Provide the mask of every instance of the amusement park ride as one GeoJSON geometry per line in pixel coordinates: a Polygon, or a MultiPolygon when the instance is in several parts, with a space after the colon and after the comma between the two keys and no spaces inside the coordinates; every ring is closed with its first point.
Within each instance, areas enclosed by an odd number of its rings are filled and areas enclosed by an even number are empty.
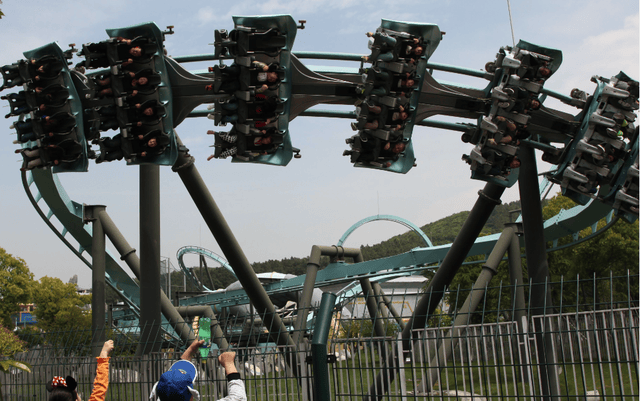
{"type": "MultiPolygon", "coordinates": [[[[313,329],[306,317],[314,289],[333,284],[359,281],[364,294],[370,294],[370,278],[383,275],[419,274],[428,266],[439,269],[402,335],[410,347],[411,329],[423,327],[435,307],[434,297],[449,284],[467,255],[491,255],[501,236],[477,237],[504,190],[519,181],[522,210],[517,242],[524,241],[528,263],[528,272],[538,294],[545,294],[547,240],[558,246],[558,239],[572,234],[575,242],[581,229],[593,227],[591,238],[621,218],[631,222],[638,218],[638,128],[634,125],[638,108],[638,82],[621,72],[613,77],[593,76],[593,95],[575,88],[568,97],[545,88],[563,61],[561,51],[521,41],[515,46],[504,46],[482,71],[428,63],[444,35],[436,25],[383,20],[379,28],[369,34],[369,56],[292,51],[298,25],[290,16],[255,17],[234,17],[235,29],[215,31],[214,54],[176,58],[166,56],[163,40],[173,30],[162,31],[153,23],[107,31],[108,40],[63,51],[55,42],[25,53],[25,59],[1,68],[5,88],[22,87],[21,91],[3,96],[10,104],[21,155],[23,183],[30,200],[45,222],[94,272],[94,295],[107,284],[120,293],[141,325],[160,320],[160,310],[175,331],[167,334],[188,342],[193,336],[179,312],[159,290],[159,228],[151,223],[141,227],[140,259],[101,206],[88,206],[71,200],[57,178],[58,172],[87,172],[90,164],[126,160],[127,164],[141,166],[141,221],[158,222],[158,165],[170,166],[178,173],[227,259],[221,262],[236,274],[243,289],[215,291],[181,301],[181,306],[207,306],[214,340],[221,349],[229,346],[214,317],[224,308],[251,303],[271,331],[271,340],[283,346],[305,341],[301,332],[313,329]],[[412,131],[415,125],[435,126],[459,132],[470,150],[462,159],[470,165],[471,177],[487,183],[455,243],[434,247],[425,235],[425,247],[382,260],[363,261],[358,249],[342,248],[342,241],[333,247],[314,246],[305,275],[262,286],[198,173],[192,158],[174,130],[187,117],[207,117],[218,128],[209,132],[214,138],[215,158],[231,158],[233,162],[286,165],[301,152],[293,144],[288,122],[299,116],[348,118],[352,128],[344,154],[357,167],[407,174],[415,165],[412,131]],[[550,182],[562,186],[562,192],[580,205],[543,222],[540,199],[550,182]],[[297,294],[299,311],[293,336],[276,312],[272,299],[283,293],[297,294]],[[433,69],[485,78],[490,83],[481,90],[437,82],[432,76],[433,69]],[[351,60],[360,64],[359,72],[310,69],[299,60],[306,58],[351,60]],[[105,234],[140,281],[139,286],[104,249],[105,234]],[[539,185],[534,150],[556,167],[545,175],[544,185],[539,185]],[[217,61],[207,72],[191,73],[180,63],[207,60],[217,61]],[[576,108],[575,115],[544,107],[549,96],[576,108]],[[323,104],[355,105],[354,112],[325,111],[311,108],[323,104]],[[447,123],[428,120],[436,114],[468,119],[463,123],[447,123]],[[330,265],[318,272],[320,255],[331,256],[330,265]],[[49,220],[55,215],[65,228],[58,230],[49,220]],[[65,237],[71,236],[81,245],[76,250],[65,237]],[[70,63],[75,54],[84,57],[79,64],[70,63]],[[208,111],[193,109],[208,104],[208,111]],[[605,228],[596,224],[606,218],[605,228]]],[[[533,295],[531,313],[542,312],[552,305],[533,295]]],[[[160,326],[147,324],[149,335],[156,336],[160,326]]],[[[550,378],[547,388],[556,386],[550,378]]]]}

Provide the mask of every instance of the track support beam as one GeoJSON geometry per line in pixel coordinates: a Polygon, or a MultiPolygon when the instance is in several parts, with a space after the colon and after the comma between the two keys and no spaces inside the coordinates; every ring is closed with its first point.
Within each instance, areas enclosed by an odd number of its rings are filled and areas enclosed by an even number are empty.
{"type": "Polygon", "coordinates": [[[538,347],[538,362],[542,387],[542,398],[546,401],[554,401],[559,399],[560,393],[557,368],[557,359],[552,332],[551,320],[545,316],[553,313],[551,290],[548,284],[549,274],[543,223],[536,162],[534,148],[521,146],[519,156],[521,163],[519,175],[519,185],[524,231],[524,238],[530,285],[530,314],[533,319],[538,347]]]}
{"type": "Polygon", "coordinates": [[[94,205],[92,206],[84,206],[84,221],[92,223],[92,247],[91,251],[92,261],[92,353],[92,357],[98,357],[105,341],[105,312],[106,296],[105,292],[106,260],[106,256],[105,233],[101,222],[98,216],[107,207],[102,205],[94,205]]]}
{"type": "Polygon", "coordinates": [[[282,346],[296,347],[286,327],[277,313],[274,306],[230,228],[194,164],[194,160],[178,138],[179,146],[181,150],[173,169],[178,174],[210,230],[246,292],[259,315],[263,318],[264,323],[273,341],[282,346]]]}

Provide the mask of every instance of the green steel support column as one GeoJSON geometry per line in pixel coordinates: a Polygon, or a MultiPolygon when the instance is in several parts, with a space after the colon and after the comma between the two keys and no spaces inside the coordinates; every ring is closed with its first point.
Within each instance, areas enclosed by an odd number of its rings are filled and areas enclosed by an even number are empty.
{"type": "MultiPolygon", "coordinates": [[[[210,230],[246,292],[259,315],[263,318],[265,326],[269,332],[272,341],[282,346],[291,346],[295,345],[286,327],[283,323],[268,295],[258,279],[254,271],[203,180],[195,166],[193,157],[185,150],[181,150],[173,169],[178,174],[210,230]]],[[[178,138],[179,147],[184,148],[184,146],[178,138]]],[[[292,368],[296,365],[292,363],[292,368]]]]}
{"type": "Polygon", "coordinates": [[[496,243],[465,302],[459,310],[451,328],[438,350],[436,356],[430,361],[427,379],[417,386],[418,391],[424,393],[430,392],[434,385],[438,380],[439,374],[446,365],[452,354],[454,348],[470,323],[471,314],[476,310],[486,291],[488,285],[497,272],[498,265],[506,253],[509,248],[514,236],[514,229],[509,227],[504,230],[496,243]]]}
{"type": "Polygon", "coordinates": [[[320,256],[326,256],[335,257],[340,255],[344,257],[353,257],[355,264],[363,261],[362,255],[360,249],[356,248],[346,248],[335,246],[323,246],[313,245],[307,265],[307,271],[303,287],[301,298],[299,302],[298,309],[293,336],[293,342],[298,345],[304,333],[305,327],[313,293],[318,269],[320,265],[320,256]]]}
{"type": "MultiPolygon", "coordinates": [[[[139,280],[141,275],[140,262],[135,249],[130,246],[126,239],[119,230],[106,211],[102,211],[99,215],[104,231],[120,255],[123,260],[139,280]]],[[[172,325],[180,337],[185,343],[189,344],[195,339],[194,334],[189,325],[184,321],[175,308],[165,293],[161,289],[161,295],[160,304],[162,313],[172,325]]]]}
{"type": "Polygon", "coordinates": [[[521,146],[519,156],[521,163],[518,182],[521,204],[525,246],[529,276],[531,282],[530,297],[530,316],[540,316],[541,318],[534,319],[536,336],[538,347],[538,364],[542,386],[543,400],[553,401],[558,400],[560,392],[557,370],[557,360],[554,341],[552,336],[550,322],[545,316],[553,313],[551,290],[548,285],[549,273],[543,227],[542,210],[539,192],[539,186],[534,148],[521,146]]]}
{"type": "Polygon", "coordinates": [[[385,337],[385,331],[383,323],[379,313],[378,306],[377,298],[374,291],[370,281],[368,278],[361,278],[360,283],[362,288],[362,292],[365,298],[366,305],[370,315],[373,325],[374,330],[377,337],[385,337]]]}
{"type": "Polygon", "coordinates": [[[373,297],[375,298],[376,306],[379,312],[381,318],[383,322],[389,324],[391,316],[386,304],[382,295],[380,286],[375,285],[379,283],[370,283],[373,293],[373,297]]]}
{"type": "Polygon", "coordinates": [[[379,283],[375,282],[376,283],[372,283],[373,288],[377,296],[381,297],[382,300],[398,324],[401,330],[404,330],[405,326],[406,326],[400,315],[396,310],[392,303],[390,298],[384,293],[379,283]]]}
{"type": "Polygon", "coordinates": [[[423,329],[429,316],[435,311],[444,294],[444,290],[450,284],[482,229],[495,207],[501,203],[500,198],[506,188],[495,184],[487,183],[483,190],[479,191],[479,197],[437,271],[419,302],[410,320],[401,334],[405,342],[404,347],[406,352],[411,349],[411,342],[413,329],[423,329]]]}
{"type": "Polygon", "coordinates": [[[336,294],[324,292],[322,296],[322,299],[318,313],[311,347],[313,364],[314,390],[314,401],[331,401],[330,391],[329,376],[327,356],[327,341],[331,326],[331,321],[336,299],[336,294]]]}
{"type": "MultiPolygon", "coordinates": [[[[522,270],[520,240],[517,233],[521,229],[515,229],[508,253],[509,278],[513,289],[512,293],[513,313],[512,319],[516,322],[519,335],[513,337],[514,349],[518,350],[518,361],[521,367],[520,371],[522,374],[522,380],[530,380],[529,374],[528,357],[524,342],[528,341],[527,326],[527,317],[524,290],[524,284],[522,270]]],[[[521,223],[514,223],[514,227],[520,227],[521,223]]]]}
{"type": "MultiPolygon", "coordinates": [[[[380,372],[374,384],[370,386],[368,395],[363,398],[365,400],[381,399],[388,390],[391,382],[390,375],[391,368],[395,362],[392,357],[392,354],[388,353],[385,346],[380,347],[380,359],[382,367],[380,372]]],[[[368,278],[361,278],[360,283],[373,326],[376,338],[377,337],[383,342],[386,332],[381,318],[379,315],[377,298],[370,281],[368,278]]],[[[375,342],[371,341],[372,345],[375,342]]]]}
{"type": "Polygon", "coordinates": [[[137,356],[145,355],[159,350],[161,346],[161,319],[160,296],[161,286],[160,263],[160,192],[159,165],[140,165],[139,219],[140,241],[140,320],[141,332],[140,343],[136,352],[137,356]]]}
{"type": "Polygon", "coordinates": [[[520,240],[516,230],[514,230],[513,237],[508,252],[508,261],[510,282],[514,289],[512,295],[512,299],[514,303],[514,320],[521,322],[522,317],[526,318],[526,308],[524,292],[524,284],[522,270],[520,240]]]}
{"type": "Polygon", "coordinates": [[[314,245],[312,248],[306,270],[306,274],[300,301],[298,304],[298,310],[292,337],[294,343],[298,345],[303,335],[303,330],[306,329],[306,320],[310,306],[313,292],[321,255],[320,247],[314,245]]]}
{"type": "Polygon", "coordinates": [[[212,340],[222,352],[229,349],[229,344],[211,307],[206,305],[200,306],[184,306],[175,308],[182,317],[204,316],[210,319],[211,332],[212,336],[212,340]]]}
{"type": "Polygon", "coordinates": [[[98,357],[105,341],[105,305],[106,301],[105,288],[106,255],[105,234],[101,222],[97,215],[107,207],[100,205],[84,206],[84,218],[85,222],[91,222],[92,226],[92,250],[91,248],[92,261],[92,357],[98,357]]]}
{"type": "MultiPolygon", "coordinates": [[[[454,241],[437,271],[415,309],[410,320],[402,332],[404,353],[409,353],[412,347],[413,330],[420,330],[425,327],[428,316],[432,314],[443,297],[445,288],[450,284],[496,205],[500,204],[500,198],[506,188],[495,184],[487,183],[483,190],[479,191],[479,197],[467,218],[460,232],[454,241]]],[[[387,378],[382,378],[379,373],[368,394],[372,394],[378,384],[387,382],[387,378]]],[[[390,369],[388,382],[393,382],[395,376],[395,370],[390,369]]],[[[382,399],[383,395],[379,394],[378,399],[382,399]]]]}
{"type": "Polygon", "coordinates": [[[112,328],[113,326],[113,304],[109,303],[111,304],[108,304],[107,315],[107,326],[108,328],[112,328]]]}

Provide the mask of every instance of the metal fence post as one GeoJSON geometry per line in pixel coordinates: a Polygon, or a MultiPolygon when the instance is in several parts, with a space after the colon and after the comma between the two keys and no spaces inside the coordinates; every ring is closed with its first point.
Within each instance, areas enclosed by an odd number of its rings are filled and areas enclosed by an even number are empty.
{"type": "Polygon", "coordinates": [[[321,302],[317,317],[312,343],[312,354],[314,382],[314,401],[331,401],[329,378],[327,355],[327,342],[330,329],[331,320],[337,296],[332,293],[323,293],[321,302]]]}

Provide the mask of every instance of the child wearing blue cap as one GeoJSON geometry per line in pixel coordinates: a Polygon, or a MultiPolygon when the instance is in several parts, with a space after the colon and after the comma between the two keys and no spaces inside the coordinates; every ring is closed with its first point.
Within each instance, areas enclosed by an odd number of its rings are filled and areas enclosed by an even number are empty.
{"type": "MultiPolygon", "coordinates": [[[[204,344],[204,340],[199,340],[193,342],[185,351],[182,355],[179,361],[175,362],[167,372],[163,373],[160,379],[154,386],[149,397],[151,401],[200,401],[200,394],[193,386],[197,377],[197,371],[195,365],[190,361],[196,353],[200,347],[204,344]]],[[[245,388],[234,362],[235,358],[235,352],[224,352],[218,358],[219,362],[225,370],[228,383],[228,396],[218,401],[247,401],[245,388]]]]}

